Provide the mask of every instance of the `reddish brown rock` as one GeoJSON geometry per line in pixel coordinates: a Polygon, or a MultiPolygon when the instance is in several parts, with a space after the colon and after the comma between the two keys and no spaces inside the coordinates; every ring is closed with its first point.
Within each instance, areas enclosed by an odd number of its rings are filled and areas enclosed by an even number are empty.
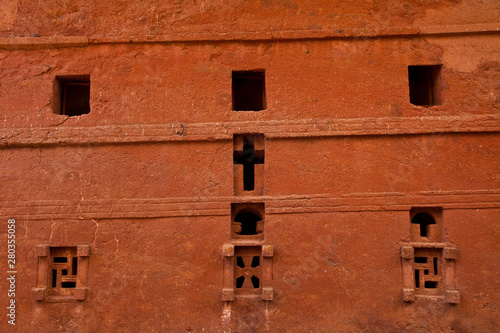
{"type": "Polygon", "coordinates": [[[0,331],[83,332],[493,332],[500,331],[500,222],[500,77],[498,1],[342,1],[178,1],[174,2],[132,1],[98,2],[9,0],[0,4],[0,177],[1,259],[3,273],[0,306],[4,310],[0,331]],[[15,224],[15,264],[9,268],[9,241],[15,224]],[[15,298],[15,327],[9,323],[10,303],[15,298]],[[15,275],[15,296],[10,294],[10,275],[15,275]]]}

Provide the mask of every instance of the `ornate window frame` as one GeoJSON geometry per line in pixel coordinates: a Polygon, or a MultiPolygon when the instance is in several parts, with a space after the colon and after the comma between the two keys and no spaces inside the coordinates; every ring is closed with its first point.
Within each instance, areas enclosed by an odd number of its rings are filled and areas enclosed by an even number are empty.
{"type": "Polygon", "coordinates": [[[91,252],[90,245],[64,246],[58,246],[40,245],[36,247],[36,254],[38,262],[38,268],[37,273],[36,286],[32,288],[32,298],[36,301],[58,302],[75,301],[81,301],[86,299],[88,289],[87,285],[88,283],[87,276],[88,278],[89,257],[91,252]],[[57,295],[57,292],[51,293],[52,288],[50,274],[53,263],[51,249],[56,249],[59,248],[74,248],[76,253],[78,269],[76,273],[76,284],[74,288],[67,288],[68,295],[57,295]]]}

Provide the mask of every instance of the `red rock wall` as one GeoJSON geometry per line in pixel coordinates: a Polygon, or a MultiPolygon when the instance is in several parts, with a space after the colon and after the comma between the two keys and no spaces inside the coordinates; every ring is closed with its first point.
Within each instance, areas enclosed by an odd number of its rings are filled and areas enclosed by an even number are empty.
{"type": "MultiPolygon", "coordinates": [[[[500,69],[497,1],[344,2],[238,1],[184,1],[166,4],[152,1],[70,2],[6,1],[0,5],[0,219],[0,257],[7,258],[7,220],[16,219],[17,233],[16,327],[18,331],[125,332],[341,332],[495,332],[500,330],[500,247],[499,243],[500,193],[500,69]],[[272,272],[273,300],[265,301],[258,295],[223,302],[224,270],[223,244],[240,244],[231,237],[231,203],[265,202],[264,243],[273,245],[272,272]],[[460,296],[459,304],[451,304],[446,294],[403,301],[404,274],[401,248],[416,243],[410,232],[411,207],[442,207],[441,245],[459,250],[457,259],[442,259],[454,267],[453,283],[460,296]],[[41,246],[64,247],[90,244],[86,299],[61,302],[35,299],[33,290],[39,286],[41,246]],[[262,197],[234,195],[233,134],[262,133],[265,137],[264,190],[262,197]],[[232,112],[231,71],[265,70],[267,109],[259,112],[232,112]],[[415,106],[409,102],[408,65],[442,65],[442,106],[415,106]],[[90,74],[90,114],[74,117],[58,115],[57,76],[90,74]]],[[[8,286],[3,277],[0,306],[6,312],[8,286]]],[[[15,331],[5,320],[5,312],[0,331],[15,331]]]]}
{"type": "Polygon", "coordinates": [[[286,30],[302,30],[341,29],[353,27],[366,28],[393,26],[420,26],[460,24],[498,23],[498,2],[494,0],[477,1],[469,0],[443,0],[401,1],[397,0],[335,1],[322,0],[306,1],[272,0],[233,1],[211,0],[207,1],[197,0],[166,2],[152,0],[116,1],[99,2],[82,0],[74,1],[65,1],[47,0],[42,2],[33,0],[5,0],[2,4],[3,17],[0,22],[0,32],[5,36],[30,36],[36,34],[43,36],[134,36],[203,33],[232,33],[241,31],[269,33],[286,30]]]}
{"type": "MultiPolygon", "coordinates": [[[[0,50],[2,61],[2,94],[0,101],[9,120],[5,127],[20,126],[36,127],[57,124],[66,119],[53,114],[54,104],[53,90],[56,75],[91,74],[91,114],[66,120],[65,125],[78,126],[137,124],[158,124],[174,122],[204,123],[255,120],[278,120],[401,117],[496,114],[500,89],[496,83],[499,79],[497,53],[500,43],[496,35],[487,34],[478,36],[377,39],[362,37],[320,41],[312,40],[265,42],[172,43],[86,44],[77,48],[51,48],[20,50],[0,50]],[[266,69],[267,112],[247,114],[231,112],[231,70],[248,70],[266,69]],[[429,109],[412,106],[408,98],[408,65],[424,65],[443,64],[443,105],[429,109]],[[33,95],[33,89],[41,93],[33,95]]],[[[32,38],[33,43],[46,43],[44,38],[32,38]]]]}

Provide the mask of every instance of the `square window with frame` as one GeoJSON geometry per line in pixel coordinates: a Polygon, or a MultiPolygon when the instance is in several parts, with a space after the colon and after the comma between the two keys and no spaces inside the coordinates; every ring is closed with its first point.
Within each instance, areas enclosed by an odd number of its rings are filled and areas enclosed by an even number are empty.
{"type": "Polygon", "coordinates": [[[224,274],[222,296],[222,301],[233,301],[236,296],[258,296],[265,301],[269,301],[273,300],[273,291],[272,282],[273,278],[272,265],[272,259],[274,251],[272,245],[257,245],[259,246],[248,245],[236,246],[232,244],[224,244],[223,249],[223,270],[224,274]]]}
{"type": "Polygon", "coordinates": [[[38,265],[37,284],[32,290],[33,299],[39,301],[60,302],[82,300],[86,299],[87,289],[87,280],[90,250],[90,245],[66,246],[55,246],[39,245],[36,249],[38,260],[38,265]]]}
{"type": "Polygon", "coordinates": [[[413,302],[418,298],[443,298],[447,303],[454,304],[460,303],[460,295],[456,288],[455,273],[455,263],[458,251],[457,248],[450,246],[444,243],[420,243],[409,243],[401,247],[403,281],[402,299],[406,302],[413,302]]]}
{"type": "Polygon", "coordinates": [[[246,241],[256,240],[258,241],[264,238],[265,208],[264,203],[231,203],[231,238],[233,239],[248,240],[246,241]]]}

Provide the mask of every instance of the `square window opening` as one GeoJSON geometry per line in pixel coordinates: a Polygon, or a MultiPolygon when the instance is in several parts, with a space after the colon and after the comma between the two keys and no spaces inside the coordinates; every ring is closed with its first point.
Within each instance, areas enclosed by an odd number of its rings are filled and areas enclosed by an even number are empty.
{"type": "Polygon", "coordinates": [[[233,101],[232,109],[235,111],[259,111],[267,109],[266,102],[265,79],[265,71],[233,71],[232,76],[232,103],[233,101]]]}
{"type": "Polygon", "coordinates": [[[421,65],[417,66],[408,66],[408,74],[410,98],[410,103],[414,105],[427,107],[437,105],[442,105],[442,88],[441,71],[442,65],[421,65]]]}
{"type": "Polygon", "coordinates": [[[66,115],[70,117],[74,116],[78,116],[90,113],[90,75],[79,75],[77,76],[58,76],[56,81],[56,96],[59,100],[60,105],[56,109],[60,115],[66,115]]]}
{"type": "Polygon", "coordinates": [[[262,239],[264,234],[264,222],[265,208],[264,203],[231,203],[231,225],[232,233],[231,235],[233,239],[262,239]]]}
{"type": "Polygon", "coordinates": [[[36,255],[38,258],[38,267],[37,271],[36,284],[32,289],[32,298],[37,301],[61,302],[84,301],[87,296],[87,276],[89,263],[90,249],[90,245],[64,246],[37,245],[36,250],[36,255]]]}
{"type": "Polygon", "coordinates": [[[442,227],[443,211],[442,207],[412,207],[410,211],[410,226],[411,240],[421,242],[440,242],[442,239],[442,227]]]}

